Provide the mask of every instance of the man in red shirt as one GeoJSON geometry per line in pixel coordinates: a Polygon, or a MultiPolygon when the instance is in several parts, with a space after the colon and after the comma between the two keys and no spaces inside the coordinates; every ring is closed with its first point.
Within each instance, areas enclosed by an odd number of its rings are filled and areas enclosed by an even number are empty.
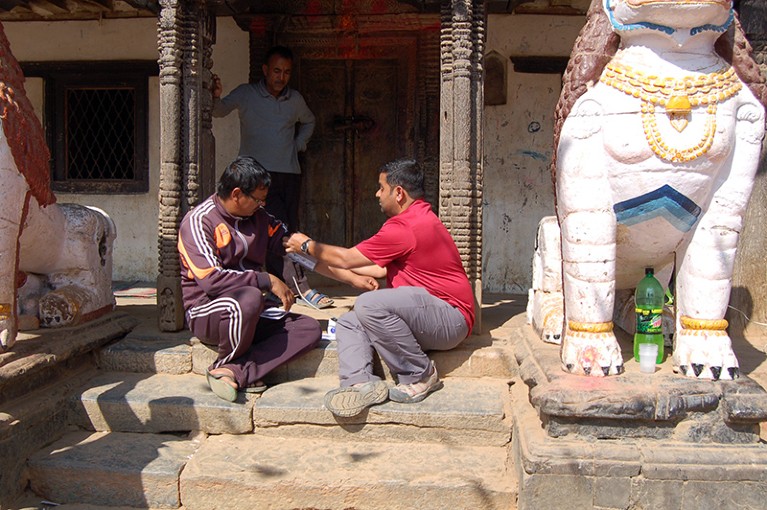
{"type": "Polygon", "coordinates": [[[320,243],[301,233],[295,233],[284,243],[288,252],[302,252],[318,259],[316,271],[349,282],[349,273],[375,278],[386,278],[387,288],[364,293],[357,298],[354,310],[339,317],[336,328],[341,386],[325,395],[325,406],[336,416],[354,416],[370,406],[389,400],[405,403],[418,402],[442,387],[435,365],[423,351],[455,348],[471,332],[474,320],[474,297],[454,241],[445,227],[424,200],[423,172],[414,160],[397,160],[384,165],[379,172],[379,188],[376,194],[382,212],[389,218],[375,235],[351,248],[346,248],[320,243]],[[377,352],[399,383],[391,388],[372,372],[373,350],[377,352]]]}

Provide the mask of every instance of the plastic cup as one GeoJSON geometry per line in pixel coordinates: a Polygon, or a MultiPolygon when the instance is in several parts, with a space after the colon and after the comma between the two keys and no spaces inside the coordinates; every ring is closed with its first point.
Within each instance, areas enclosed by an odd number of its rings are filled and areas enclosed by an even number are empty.
{"type": "Polygon", "coordinates": [[[640,372],[645,373],[654,373],[656,366],[656,360],[658,353],[658,345],[646,343],[648,344],[639,344],[639,354],[640,372]]]}

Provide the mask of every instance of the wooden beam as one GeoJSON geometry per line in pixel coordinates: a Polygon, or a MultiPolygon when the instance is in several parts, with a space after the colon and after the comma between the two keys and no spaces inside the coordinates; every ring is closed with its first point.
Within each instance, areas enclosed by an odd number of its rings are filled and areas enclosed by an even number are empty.
{"type": "Polygon", "coordinates": [[[65,0],[34,0],[30,3],[30,7],[34,12],[44,14],[55,14],[68,13],[69,11],[65,0]]]}
{"type": "Polygon", "coordinates": [[[85,1],[89,3],[94,4],[101,6],[104,10],[110,11],[114,9],[114,4],[113,0],[78,0],[81,1],[85,1]]]}
{"type": "Polygon", "coordinates": [[[26,0],[0,0],[0,10],[5,11],[10,11],[15,8],[19,6],[25,7],[25,8],[29,9],[29,2],[26,0]]]}
{"type": "Polygon", "coordinates": [[[155,14],[159,13],[159,2],[156,0],[123,0],[128,4],[134,8],[138,10],[146,10],[151,12],[155,14]]]}

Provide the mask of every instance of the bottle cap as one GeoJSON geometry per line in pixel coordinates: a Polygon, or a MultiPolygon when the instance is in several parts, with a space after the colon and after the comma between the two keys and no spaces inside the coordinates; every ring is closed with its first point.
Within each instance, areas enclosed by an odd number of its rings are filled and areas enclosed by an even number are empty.
{"type": "Polygon", "coordinates": [[[652,267],[648,267],[646,268],[645,269],[645,275],[652,275],[654,274],[654,270],[652,267]]]}

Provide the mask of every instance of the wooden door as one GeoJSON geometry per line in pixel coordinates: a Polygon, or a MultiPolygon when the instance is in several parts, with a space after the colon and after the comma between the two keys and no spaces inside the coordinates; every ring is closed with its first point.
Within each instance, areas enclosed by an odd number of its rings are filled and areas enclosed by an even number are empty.
{"type": "Polygon", "coordinates": [[[375,233],[386,218],[381,211],[376,198],[378,170],[382,164],[403,155],[405,134],[407,94],[403,86],[407,79],[402,60],[395,58],[362,60],[301,59],[298,86],[316,117],[316,128],[303,159],[303,176],[301,229],[308,234],[331,244],[351,246],[375,233]]]}

